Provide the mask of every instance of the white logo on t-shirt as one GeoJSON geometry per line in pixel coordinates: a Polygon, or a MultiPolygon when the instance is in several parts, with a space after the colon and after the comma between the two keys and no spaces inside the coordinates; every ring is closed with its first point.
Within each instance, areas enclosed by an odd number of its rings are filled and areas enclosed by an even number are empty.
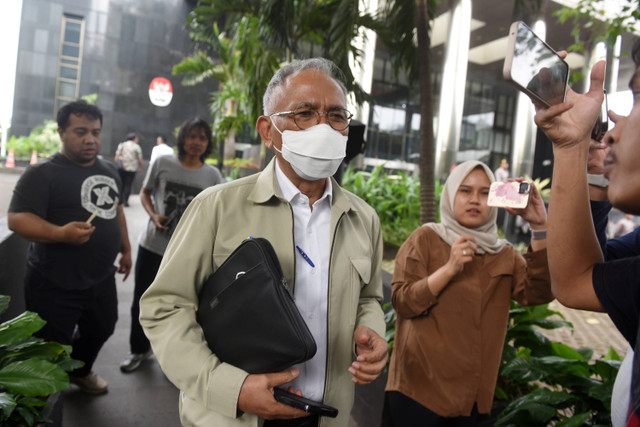
{"type": "Polygon", "coordinates": [[[113,178],[103,175],[94,175],[87,178],[83,183],[81,187],[81,204],[89,213],[93,213],[97,211],[97,216],[104,219],[112,219],[116,217],[119,198],[118,188],[116,182],[113,178]]]}

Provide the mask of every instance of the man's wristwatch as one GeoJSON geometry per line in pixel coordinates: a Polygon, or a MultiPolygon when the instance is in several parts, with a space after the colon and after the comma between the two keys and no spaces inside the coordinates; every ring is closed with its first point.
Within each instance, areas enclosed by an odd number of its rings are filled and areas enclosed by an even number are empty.
{"type": "Polygon", "coordinates": [[[589,185],[592,185],[604,188],[607,188],[609,184],[609,180],[603,175],[599,174],[587,174],[587,180],[589,185]]]}

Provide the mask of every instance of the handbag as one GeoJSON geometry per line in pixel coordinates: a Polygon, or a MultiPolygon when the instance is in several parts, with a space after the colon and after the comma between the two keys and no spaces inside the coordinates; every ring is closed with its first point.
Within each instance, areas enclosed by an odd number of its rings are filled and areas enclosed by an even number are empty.
{"type": "Polygon", "coordinates": [[[196,318],[202,329],[209,347],[219,359],[252,374],[278,372],[310,359],[316,352],[316,343],[304,320],[298,310],[285,279],[275,251],[269,241],[263,238],[250,238],[243,241],[205,282],[201,290],[196,318]]]}

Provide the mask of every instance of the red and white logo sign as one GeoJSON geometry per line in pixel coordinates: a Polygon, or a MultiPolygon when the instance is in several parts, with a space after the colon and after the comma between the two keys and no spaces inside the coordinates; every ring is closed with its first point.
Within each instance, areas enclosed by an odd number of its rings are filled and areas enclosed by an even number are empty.
{"type": "Polygon", "coordinates": [[[156,106],[163,107],[168,106],[172,99],[173,95],[173,91],[171,83],[168,79],[161,77],[155,77],[151,82],[149,88],[149,97],[152,104],[156,106]]]}

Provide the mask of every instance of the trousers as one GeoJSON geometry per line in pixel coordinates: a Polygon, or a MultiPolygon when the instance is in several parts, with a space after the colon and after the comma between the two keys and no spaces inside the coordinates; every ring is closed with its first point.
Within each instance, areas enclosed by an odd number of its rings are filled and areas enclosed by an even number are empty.
{"type": "Polygon", "coordinates": [[[136,171],[129,172],[122,169],[118,169],[121,178],[123,190],[122,188],[123,195],[122,193],[122,199],[125,206],[128,206],[128,200],[131,193],[132,185],[136,175],[136,171]]]}
{"type": "Polygon", "coordinates": [[[134,295],[131,307],[131,325],[129,342],[130,344],[130,352],[134,354],[141,354],[147,352],[150,348],[150,343],[145,334],[139,320],[140,310],[139,302],[142,295],[152,283],[156,275],[162,260],[162,256],[148,250],[139,245],[135,268],[135,280],[134,295]]]}
{"type": "Polygon", "coordinates": [[[263,427],[318,427],[318,415],[311,415],[307,417],[287,420],[266,420],[263,427]]]}
{"type": "Polygon", "coordinates": [[[444,417],[437,414],[414,400],[399,392],[390,390],[387,394],[391,416],[393,420],[394,425],[406,427],[470,427],[475,426],[487,416],[479,413],[475,404],[470,416],[444,417]]]}
{"type": "Polygon", "coordinates": [[[70,375],[83,377],[89,374],[101,348],[114,331],[118,316],[115,277],[111,275],[101,283],[87,289],[78,290],[62,289],[42,275],[34,268],[27,263],[25,279],[25,301],[26,309],[37,313],[48,323],[39,331],[35,335],[46,340],[73,346],[71,358],[84,362],[84,366],[73,371],[70,375]]]}

